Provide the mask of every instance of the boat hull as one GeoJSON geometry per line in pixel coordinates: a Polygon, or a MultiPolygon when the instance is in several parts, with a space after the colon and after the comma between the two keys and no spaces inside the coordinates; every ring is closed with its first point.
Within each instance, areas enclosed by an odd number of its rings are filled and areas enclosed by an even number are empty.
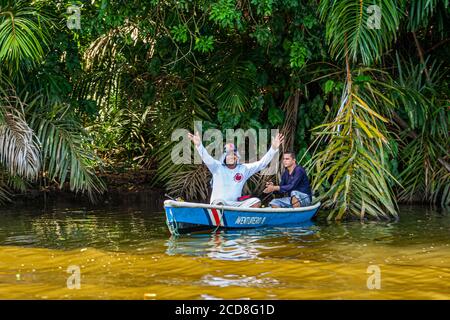
{"type": "Polygon", "coordinates": [[[166,221],[170,231],[174,234],[196,231],[222,228],[237,229],[258,228],[268,226],[273,226],[296,225],[311,220],[316,214],[320,206],[320,201],[308,207],[296,208],[246,208],[203,204],[197,203],[181,202],[170,200],[166,200],[164,205],[166,216],[166,221]]]}

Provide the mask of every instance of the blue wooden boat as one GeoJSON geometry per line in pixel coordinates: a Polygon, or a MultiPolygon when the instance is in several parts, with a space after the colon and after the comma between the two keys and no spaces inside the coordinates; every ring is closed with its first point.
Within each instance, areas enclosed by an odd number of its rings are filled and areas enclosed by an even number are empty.
{"type": "Polygon", "coordinates": [[[178,234],[195,231],[224,228],[235,229],[256,228],[268,226],[277,226],[296,225],[311,220],[317,213],[321,204],[320,202],[313,199],[313,204],[307,207],[293,208],[247,208],[219,205],[215,205],[168,200],[164,201],[164,205],[166,216],[166,222],[169,229],[172,234],[178,234]]]}

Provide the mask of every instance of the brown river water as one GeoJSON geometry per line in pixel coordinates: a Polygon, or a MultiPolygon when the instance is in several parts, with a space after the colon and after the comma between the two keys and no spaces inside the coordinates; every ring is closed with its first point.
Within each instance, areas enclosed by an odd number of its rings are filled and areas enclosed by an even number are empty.
{"type": "Polygon", "coordinates": [[[59,205],[41,209],[29,208],[0,209],[0,299],[450,299],[450,211],[416,206],[401,207],[399,222],[361,222],[326,223],[326,213],[321,213],[316,221],[301,227],[288,227],[183,235],[179,237],[170,237],[162,209],[138,206],[112,206],[99,209],[59,205]],[[73,281],[72,268],[79,270],[78,282],[73,281]],[[373,270],[377,268],[375,283],[373,270]]]}

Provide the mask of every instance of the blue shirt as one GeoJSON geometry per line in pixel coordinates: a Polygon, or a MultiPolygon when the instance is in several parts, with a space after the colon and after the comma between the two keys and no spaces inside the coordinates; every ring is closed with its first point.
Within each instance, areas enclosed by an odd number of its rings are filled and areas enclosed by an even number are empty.
{"type": "Polygon", "coordinates": [[[280,184],[280,188],[279,193],[289,193],[295,190],[307,194],[311,197],[312,194],[309,181],[306,172],[304,168],[297,164],[291,175],[287,169],[283,172],[280,184]]]}

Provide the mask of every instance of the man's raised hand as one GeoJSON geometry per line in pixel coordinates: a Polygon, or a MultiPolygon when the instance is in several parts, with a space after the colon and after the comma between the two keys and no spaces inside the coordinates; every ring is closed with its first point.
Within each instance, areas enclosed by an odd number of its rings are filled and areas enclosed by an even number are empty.
{"type": "Polygon", "coordinates": [[[201,140],[199,135],[197,131],[194,135],[190,133],[188,133],[188,138],[193,142],[195,146],[199,146],[201,144],[201,140]]]}
{"type": "Polygon", "coordinates": [[[284,135],[280,134],[279,132],[274,139],[272,141],[272,146],[274,149],[278,149],[281,144],[283,143],[284,139],[284,135]]]}

